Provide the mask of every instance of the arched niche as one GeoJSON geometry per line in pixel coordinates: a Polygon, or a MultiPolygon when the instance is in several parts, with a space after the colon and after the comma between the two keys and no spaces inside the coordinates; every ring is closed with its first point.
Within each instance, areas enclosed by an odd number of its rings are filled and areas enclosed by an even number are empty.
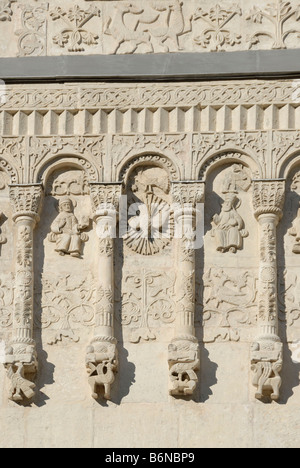
{"type": "Polygon", "coordinates": [[[74,345],[81,342],[88,342],[92,334],[91,328],[94,323],[95,284],[97,256],[95,254],[97,247],[97,239],[93,229],[89,183],[89,172],[84,170],[84,166],[74,157],[58,159],[55,164],[47,167],[42,174],[45,188],[45,198],[41,218],[36,230],[35,241],[35,251],[39,253],[35,257],[35,292],[35,298],[38,313],[36,317],[36,326],[41,332],[41,336],[44,342],[53,345],[58,345],[61,341],[74,345]]]}
{"type": "Polygon", "coordinates": [[[241,164],[248,168],[251,172],[253,178],[259,179],[263,177],[262,176],[261,169],[258,164],[253,157],[245,153],[238,150],[227,150],[208,155],[202,162],[199,169],[199,173],[198,178],[202,181],[206,181],[210,173],[216,169],[216,168],[221,167],[227,164],[235,164],[233,163],[241,164]]]}
{"type": "Polygon", "coordinates": [[[279,311],[280,322],[282,329],[283,336],[286,336],[288,341],[298,340],[300,325],[300,275],[299,271],[300,261],[300,244],[299,240],[300,228],[300,159],[295,154],[293,158],[288,160],[284,172],[282,172],[286,178],[286,193],[282,219],[278,228],[278,243],[277,247],[278,255],[278,289],[279,311]]]}
{"type": "MultiPolygon", "coordinates": [[[[174,166],[164,163],[168,160],[157,155],[142,155],[129,161],[123,169],[124,192],[127,196],[128,217],[122,239],[118,239],[116,243],[116,311],[118,322],[116,329],[119,338],[126,342],[137,344],[147,342],[168,342],[173,333],[172,323],[174,322],[176,309],[174,291],[176,276],[174,269],[174,263],[171,232],[172,226],[171,207],[172,203],[171,182],[173,173],[175,178],[174,166]]],[[[146,360],[159,368],[159,356],[155,354],[159,346],[157,345],[148,349],[146,360]]],[[[138,353],[138,348],[132,351],[138,353]]]]}
{"type": "Polygon", "coordinates": [[[72,167],[77,168],[83,171],[86,175],[88,182],[97,182],[100,180],[99,173],[96,167],[87,159],[83,157],[70,154],[61,154],[50,159],[43,165],[38,169],[36,177],[36,181],[45,185],[46,185],[49,178],[53,172],[61,168],[68,167],[72,167]]]}
{"type": "Polygon", "coordinates": [[[197,319],[203,321],[204,341],[209,342],[219,341],[223,342],[238,341],[249,336],[251,328],[255,326],[255,319],[257,311],[256,294],[256,283],[258,276],[259,252],[258,224],[254,216],[252,196],[252,189],[253,171],[256,175],[257,168],[250,157],[240,153],[221,153],[211,158],[203,167],[201,174],[206,183],[206,191],[204,209],[204,249],[197,252],[197,271],[196,280],[198,285],[197,310],[197,319]]]}

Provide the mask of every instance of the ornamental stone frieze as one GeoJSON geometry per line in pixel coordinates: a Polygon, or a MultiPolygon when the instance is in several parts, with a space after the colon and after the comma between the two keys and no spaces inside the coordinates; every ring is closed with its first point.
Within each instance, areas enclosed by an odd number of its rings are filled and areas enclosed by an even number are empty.
{"type": "MultiPolygon", "coordinates": [[[[286,1],[280,0],[270,6],[269,0],[263,0],[257,5],[250,2],[227,2],[226,6],[209,0],[204,7],[200,0],[191,0],[184,2],[177,0],[168,1],[164,0],[145,2],[141,0],[136,0],[130,3],[118,0],[79,0],[75,3],[68,1],[62,6],[57,0],[50,2],[25,2],[21,0],[0,0],[0,20],[6,33],[15,39],[9,47],[1,48],[7,57],[18,56],[27,57],[32,56],[88,54],[103,54],[107,55],[124,54],[146,54],[176,52],[208,52],[282,49],[299,47],[299,2],[295,0],[286,1]]],[[[0,44],[6,44],[3,37],[0,44]]]]}

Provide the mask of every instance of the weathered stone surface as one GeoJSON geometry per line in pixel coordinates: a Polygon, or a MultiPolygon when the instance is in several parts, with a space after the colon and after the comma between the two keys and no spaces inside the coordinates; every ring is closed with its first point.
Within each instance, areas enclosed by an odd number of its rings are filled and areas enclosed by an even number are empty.
{"type": "MultiPolygon", "coordinates": [[[[1,87],[0,112],[0,356],[0,405],[1,447],[276,447],[295,447],[299,445],[298,426],[300,346],[300,297],[299,293],[300,103],[297,79],[174,83],[72,83],[15,84],[1,87]]],[[[87,1],[73,3],[0,1],[0,56],[151,53],[297,48],[300,34],[299,7],[297,1],[255,4],[247,0],[238,4],[190,1],[87,1]],[[7,34],[16,39],[7,44],[7,34]]]]}

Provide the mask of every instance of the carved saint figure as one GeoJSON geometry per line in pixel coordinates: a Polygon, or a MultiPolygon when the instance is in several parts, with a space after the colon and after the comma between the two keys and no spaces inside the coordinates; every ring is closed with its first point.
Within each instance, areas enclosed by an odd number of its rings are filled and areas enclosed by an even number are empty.
{"type": "Polygon", "coordinates": [[[59,202],[59,214],[52,224],[51,228],[51,232],[48,237],[50,242],[56,242],[56,246],[55,251],[62,255],[70,254],[73,257],[80,257],[81,253],[82,243],[88,240],[87,234],[81,232],[89,226],[89,218],[84,218],[80,224],[74,214],[74,208],[72,200],[68,197],[64,197],[59,202]]]}
{"type": "Polygon", "coordinates": [[[238,197],[231,193],[225,194],[225,200],[220,215],[216,214],[213,218],[213,227],[212,236],[216,238],[217,246],[217,250],[223,253],[229,251],[235,254],[243,245],[243,238],[247,237],[249,234],[244,228],[244,222],[242,218],[237,212],[237,208],[240,201],[238,197]]]}
{"type": "Polygon", "coordinates": [[[293,248],[293,252],[297,254],[300,254],[300,207],[299,207],[297,215],[297,217],[294,222],[293,225],[293,226],[289,231],[289,233],[290,235],[295,237],[296,238],[296,242],[293,248]]]}

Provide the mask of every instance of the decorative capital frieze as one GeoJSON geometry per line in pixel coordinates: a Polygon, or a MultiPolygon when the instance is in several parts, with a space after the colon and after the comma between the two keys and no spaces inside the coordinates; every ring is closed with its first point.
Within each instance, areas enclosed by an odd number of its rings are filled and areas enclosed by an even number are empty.
{"type": "Polygon", "coordinates": [[[99,183],[90,183],[90,189],[92,206],[93,214],[96,218],[103,215],[106,215],[112,210],[118,213],[120,200],[122,193],[122,183],[111,184],[99,183]]]}
{"type": "Polygon", "coordinates": [[[273,214],[281,218],[285,199],[285,180],[254,180],[253,183],[253,203],[255,212],[255,216],[258,218],[264,214],[273,214]]]}
{"type": "Polygon", "coordinates": [[[178,204],[184,207],[184,205],[193,205],[194,208],[196,205],[204,202],[205,192],[205,182],[192,182],[186,181],[188,182],[182,181],[184,182],[172,182],[172,190],[173,202],[178,204]]]}
{"type": "Polygon", "coordinates": [[[19,217],[26,216],[33,218],[36,222],[39,218],[39,214],[41,209],[43,197],[43,188],[41,184],[35,184],[33,185],[10,185],[9,189],[10,199],[13,209],[13,220],[16,221],[19,217]]]}

